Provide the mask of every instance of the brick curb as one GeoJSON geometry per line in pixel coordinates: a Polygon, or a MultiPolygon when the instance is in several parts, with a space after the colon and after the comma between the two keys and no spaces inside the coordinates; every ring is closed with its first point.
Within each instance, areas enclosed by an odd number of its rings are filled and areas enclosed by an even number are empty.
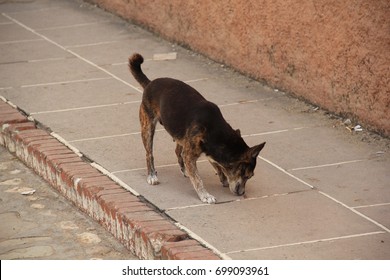
{"type": "Polygon", "coordinates": [[[170,220],[157,211],[140,197],[134,195],[97,169],[79,154],[69,148],[45,130],[38,127],[14,106],[4,100],[0,100],[0,143],[32,169],[81,210],[98,222],[110,232],[126,247],[134,254],[141,259],[187,260],[192,259],[222,259],[217,254],[189,236],[187,232],[181,229],[170,220]]]}

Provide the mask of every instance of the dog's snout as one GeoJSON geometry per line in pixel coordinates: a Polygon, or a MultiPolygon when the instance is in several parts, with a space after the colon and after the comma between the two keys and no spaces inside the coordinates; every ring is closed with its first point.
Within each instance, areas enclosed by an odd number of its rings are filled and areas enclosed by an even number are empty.
{"type": "Polygon", "coordinates": [[[239,196],[241,196],[245,194],[245,186],[242,186],[242,183],[238,182],[236,185],[236,194],[239,196]]]}
{"type": "Polygon", "coordinates": [[[234,193],[236,195],[241,196],[245,194],[245,182],[238,181],[240,182],[236,182],[232,184],[230,188],[233,194],[234,193]]]}

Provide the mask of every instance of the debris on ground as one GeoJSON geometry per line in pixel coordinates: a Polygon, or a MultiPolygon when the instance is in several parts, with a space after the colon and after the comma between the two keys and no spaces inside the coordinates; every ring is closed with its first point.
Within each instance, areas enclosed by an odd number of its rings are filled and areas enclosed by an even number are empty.
{"type": "Polygon", "coordinates": [[[154,54],[153,56],[153,60],[173,60],[177,59],[177,52],[171,52],[169,53],[154,54]]]}

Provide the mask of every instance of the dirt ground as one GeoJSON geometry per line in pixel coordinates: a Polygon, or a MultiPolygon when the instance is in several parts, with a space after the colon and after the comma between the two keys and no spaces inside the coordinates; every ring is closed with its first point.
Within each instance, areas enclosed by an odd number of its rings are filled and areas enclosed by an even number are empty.
{"type": "Polygon", "coordinates": [[[0,145],[0,259],[4,260],[11,259],[137,259],[112,236],[98,224],[81,212],[5,149],[0,145]]]}

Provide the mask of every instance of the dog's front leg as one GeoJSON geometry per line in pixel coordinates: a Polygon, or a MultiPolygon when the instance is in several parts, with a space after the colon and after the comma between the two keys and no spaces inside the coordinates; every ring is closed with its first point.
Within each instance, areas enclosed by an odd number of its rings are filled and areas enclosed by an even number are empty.
{"type": "Polygon", "coordinates": [[[205,188],[202,180],[199,174],[196,164],[196,158],[187,155],[185,156],[184,157],[184,162],[187,173],[201,201],[207,203],[211,204],[216,202],[216,201],[215,197],[208,193],[205,188]]]}
{"type": "Polygon", "coordinates": [[[183,147],[178,143],[177,142],[175,152],[177,156],[179,165],[180,166],[180,170],[184,177],[188,177],[185,167],[183,157],[182,155],[183,147]]]}
{"type": "Polygon", "coordinates": [[[227,178],[223,172],[221,168],[217,163],[210,161],[211,165],[212,165],[216,172],[219,177],[221,184],[222,182],[223,187],[228,187],[229,185],[227,178]]]}

